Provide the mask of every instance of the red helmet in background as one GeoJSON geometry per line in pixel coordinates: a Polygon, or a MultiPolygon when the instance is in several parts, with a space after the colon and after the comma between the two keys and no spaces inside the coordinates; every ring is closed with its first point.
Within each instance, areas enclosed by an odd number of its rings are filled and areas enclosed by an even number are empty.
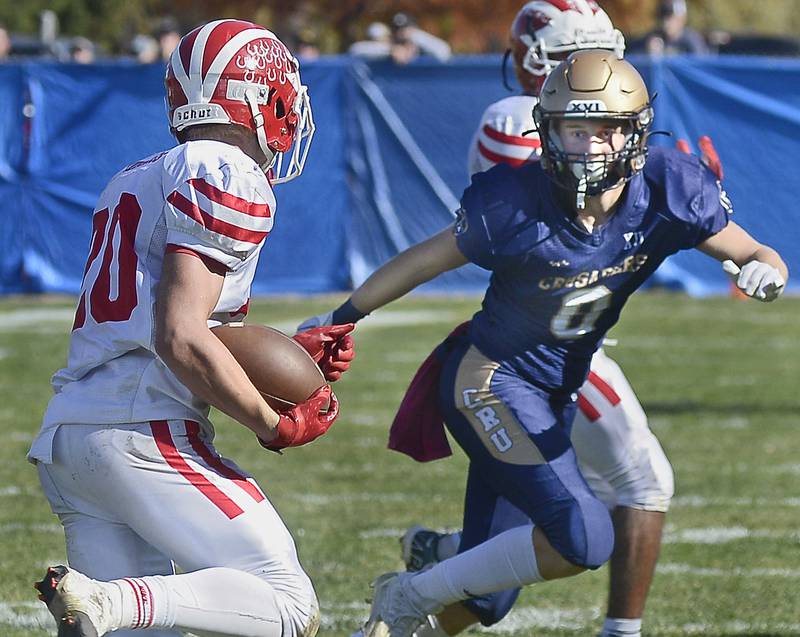
{"type": "Polygon", "coordinates": [[[534,95],[538,95],[546,77],[569,53],[582,49],[606,49],[612,51],[621,59],[624,53],[625,43],[622,33],[614,28],[608,16],[594,0],[533,0],[522,7],[511,24],[510,43],[517,79],[525,92],[534,95]]]}
{"type": "Polygon", "coordinates": [[[315,128],[306,87],[301,84],[298,61],[271,31],[249,22],[237,20],[218,20],[199,27],[183,37],[169,60],[165,79],[170,127],[173,133],[198,124],[237,124],[256,132],[259,145],[268,160],[263,169],[272,171],[272,184],[288,181],[301,174],[315,128]]]}

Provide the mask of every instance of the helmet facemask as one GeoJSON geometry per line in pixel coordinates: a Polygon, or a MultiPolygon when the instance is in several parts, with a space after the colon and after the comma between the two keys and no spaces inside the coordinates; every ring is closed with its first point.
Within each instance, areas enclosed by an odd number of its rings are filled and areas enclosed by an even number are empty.
{"type": "Polygon", "coordinates": [[[287,182],[300,175],[304,167],[311,141],[315,131],[315,125],[306,86],[299,84],[299,70],[297,76],[298,88],[292,110],[282,118],[283,127],[281,132],[291,140],[289,147],[281,151],[276,144],[269,141],[263,114],[260,110],[255,94],[251,91],[246,92],[244,98],[250,109],[259,145],[266,158],[266,162],[260,166],[268,176],[273,185],[287,182]]]}
{"type": "Polygon", "coordinates": [[[584,209],[586,196],[594,196],[628,181],[644,167],[647,155],[648,128],[653,118],[653,111],[649,105],[639,112],[618,112],[612,113],[592,112],[590,117],[566,111],[544,112],[538,105],[534,110],[534,118],[542,143],[542,166],[558,186],[576,193],[576,208],[584,209]],[[608,153],[570,153],[565,150],[559,127],[572,120],[604,121],[620,127],[625,140],[620,148],[608,153]]]}

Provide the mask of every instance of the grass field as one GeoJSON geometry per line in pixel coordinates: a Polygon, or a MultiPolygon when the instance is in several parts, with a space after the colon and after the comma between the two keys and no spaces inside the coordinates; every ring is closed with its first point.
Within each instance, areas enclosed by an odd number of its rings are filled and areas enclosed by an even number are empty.
{"type": "MultiPolygon", "coordinates": [[[[677,490],[645,621],[647,635],[784,636],[800,634],[800,330],[800,298],[789,298],[771,306],[728,299],[696,300],[677,295],[651,293],[635,296],[614,333],[620,344],[609,352],[623,365],[675,467],[677,490]]],[[[417,298],[394,305],[364,322],[358,331],[358,359],[348,377],[337,385],[343,413],[329,435],[306,449],[291,450],[281,457],[264,453],[242,427],[217,414],[217,448],[254,472],[296,536],[302,561],[316,584],[323,611],[322,636],[348,636],[366,613],[367,584],[376,574],[400,567],[397,537],[412,523],[458,528],[466,463],[460,451],[454,458],[422,466],[385,448],[388,423],[417,364],[450,328],[477,308],[478,300],[417,298]]],[[[13,299],[0,302],[0,432],[0,636],[13,637],[53,635],[54,627],[30,585],[47,564],[64,560],[61,529],[39,492],[35,470],[23,459],[49,396],[48,376],[64,363],[73,302],[68,299],[13,299]]],[[[517,637],[595,634],[603,615],[607,573],[604,569],[574,579],[527,588],[511,615],[491,632],[517,637]]],[[[313,300],[275,299],[256,302],[250,317],[288,330],[300,320],[339,301],[331,297],[313,300]]]]}

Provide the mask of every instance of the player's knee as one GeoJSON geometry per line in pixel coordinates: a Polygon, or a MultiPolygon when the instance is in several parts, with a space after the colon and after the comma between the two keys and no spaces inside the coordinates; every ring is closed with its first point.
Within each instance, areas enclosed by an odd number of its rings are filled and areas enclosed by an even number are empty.
{"type": "Polygon", "coordinates": [[[483,626],[491,626],[499,622],[509,613],[515,602],[520,592],[520,589],[511,589],[475,598],[462,602],[466,609],[474,615],[483,626]]]}
{"type": "Polygon", "coordinates": [[[634,478],[618,480],[614,486],[616,505],[640,510],[666,512],[674,495],[674,473],[670,463],[657,440],[653,437],[653,442],[640,457],[636,469],[634,478]]]}
{"type": "Polygon", "coordinates": [[[291,621],[291,633],[292,637],[314,637],[317,633],[320,627],[320,613],[319,604],[315,596],[310,600],[305,600],[301,603],[295,602],[289,614],[291,621]]]}
{"type": "Polygon", "coordinates": [[[603,565],[610,558],[614,545],[614,533],[612,521],[607,508],[598,498],[587,497],[576,500],[566,509],[557,529],[544,530],[554,549],[567,561],[582,568],[596,569],[603,565]]]}
{"type": "Polygon", "coordinates": [[[315,637],[320,627],[320,622],[321,616],[318,602],[315,599],[309,611],[307,619],[301,627],[298,637],[315,637]]]}

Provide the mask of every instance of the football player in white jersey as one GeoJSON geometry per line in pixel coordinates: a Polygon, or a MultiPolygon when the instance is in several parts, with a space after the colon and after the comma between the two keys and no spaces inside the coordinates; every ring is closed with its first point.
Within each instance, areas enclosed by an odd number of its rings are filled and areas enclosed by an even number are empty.
{"type": "MultiPolygon", "coordinates": [[[[249,22],[219,19],[186,34],[168,62],[166,81],[170,126],[180,145],[130,165],[111,179],[94,211],[90,249],[72,333],[67,366],[52,377],[55,392],[28,457],[36,464],[45,495],[64,526],[69,566],[51,567],[37,587],[56,620],[60,637],[146,634],[175,637],[184,633],[277,637],[313,637],[319,627],[319,607],[312,584],[300,564],[291,535],[260,487],[249,474],[215,452],[208,405],[213,405],[253,431],[263,447],[275,451],[309,442],[326,431],[338,414],[338,404],[328,384],[291,410],[276,412],[265,401],[211,328],[244,318],[258,258],[274,222],[276,205],[271,185],[300,175],[314,128],[306,87],[301,84],[297,60],[271,31],[249,22]]],[[[340,331],[298,340],[317,355],[328,380],[334,380],[346,367],[353,340],[340,331]]]]}
{"type": "MultiPolygon", "coordinates": [[[[647,417],[619,365],[601,349],[593,357],[589,377],[579,391],[577,413],[571,436],[583,475],[597,496],[611,508],[616,540],[610,563],[610,585],[607,612],[600,637],[639,636],[645,603],[659,554],[664,518],[674,491],[673,470],[660,444],[648,425],[647,417]]],[[[515,167],[539,158],[540,143],[532,113],[545,78],[571,51],[588,48],[608,49],[623,57],[624,37],[594,0],[534,0],[525,4],[515,17],[510,30],[510,50],[516,77],[524,93],[499,100],[486,109],[470,145],[468,161],[469,175],[484,171],[501,162],[515,167]]],[[[461,533],[441,534],[420,526],[409,529],[402,540],[403,559],[410,569],[424,568],[427,564],[456,554],[461,533]]]]}

